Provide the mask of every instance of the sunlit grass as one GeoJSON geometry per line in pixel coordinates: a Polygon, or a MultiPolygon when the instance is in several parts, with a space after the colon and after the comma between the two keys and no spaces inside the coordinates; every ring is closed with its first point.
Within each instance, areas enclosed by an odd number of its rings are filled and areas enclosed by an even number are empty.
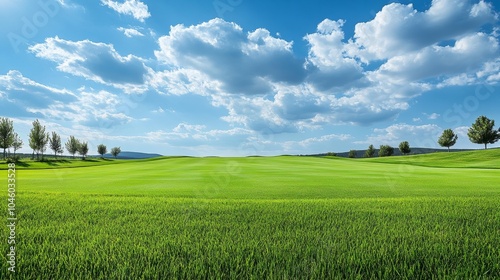
{"type": "MultiPolygon", "coordinates": [[[[396,158],[359,160],[294,157],[218,158],[167,158],[74,168],[26,169],[18,171],[17,208],[19,225],[17,229],[18,279],[196,279],[200,278],[273,279],[430,279],[434,278],[471,279],[494,279],[500,277],[500,175],[500,170],[462,167],[445,168],[452,159],[439,162],[433,154],[429,160],[440,168],[398,163],[396,158]]],[[[490,158],[476,155],[477,165],[486,165],[490,158]]],[[[0,266],[3,275],[7,275],[7,264],[4,260],[0,266]]],[[[6,240],[8,229],[2,226],[2,240],[6,240]]],[[[6,179],[8,173],[4,169],[0,175],[6,179]]],[[[7,245],[2,245],[5,258],[7,245]]],[[[6,201],[6,191],[0,197],[6,201]]]]}

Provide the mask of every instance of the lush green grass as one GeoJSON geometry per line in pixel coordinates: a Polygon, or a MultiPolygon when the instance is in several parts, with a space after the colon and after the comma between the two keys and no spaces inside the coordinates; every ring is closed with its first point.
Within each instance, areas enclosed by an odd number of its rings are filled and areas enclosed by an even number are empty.
{"type": "Polygon", "coordinates": [[[470,168],[491,168],[500,169],[500,148],[494,149],[457,152],[441,152],[429,154],[418,155],[402,156],[383,158],[362,159],[365,160],[386,163],[391,163],[416,165],[434,167],[447,167],[470,168]]]}
{"type": "MultiPolygon", "coordinates": [[[[476,168],[465,168],[457,163],[453,169],[444,167],[456,161],[448,157],[440,161],[430,154],[428,161],[439,168],[423,166],[426,160],[397,162],[397,158],[375,159],[335,159],[296,157],[212,158],[166,158],[154,160],[123,162],[78,168],[24,169],[17,172],[17,207],[19,223],[17,230],[18,279],[137,279],[172,278],[295,279],[300,278],[323,279],[429,279],[433,278],[490,279],[500,278],[500,169],[479,169],[492,159],[478,151],[476,168]]],[[[0,275],[6,275],[7,263],[2,260],[0,275]]],[[[2,226],[2,240],[6,240],[8,229],[2,226]]],[[[2,170],[0,176],[7,179],[7,172],[2,170]]],[[[6,192],[0,197],[6,202],[6,192]]],[[[496,151],[486,151],[494,156],[496,151]]]]}
{"type": "MultiPolygon", "coordinates": [[[[141,161],[141,162],[148,161],[152,161],[162,159],[160,158],[155,158],[139,160],[129,160],[92,158],[88,158],[84,160],[80,158],[59,158],[47,157],[42,160],[20,159],[16,164],[16,168],[21,170],[26,169],[55,169],[66,168],[81,167],[98,166],[111,164],[130,163],[141,161]]],[[[0,170],[7,170],[7,161],[3,160],[0,160],[0,170]]]]}
{"type": "Polygon", "coordinates": [[[85,193],[141,196],[148,195],[189,198],[272,199],[383,197],[446,196],[481,196],[496,195],[498,188],[498,170],[453,168],[446,169],[400,164],[387,164],[340,158],[332,159],[301,157],[250,157],[248,158],[168,158],[160,160],[138,161],[126,164],[113,164],[80,168],[45,169],[35,170],[19,170],[18,182],[22,191],[31,192],[85,193]]]}

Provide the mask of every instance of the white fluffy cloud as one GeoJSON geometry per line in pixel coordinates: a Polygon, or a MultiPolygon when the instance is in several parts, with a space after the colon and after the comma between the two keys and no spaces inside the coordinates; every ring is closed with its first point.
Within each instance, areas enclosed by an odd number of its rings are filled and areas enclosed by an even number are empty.
{"type": "Polygon", "coordinates": [[[351,49],[351,54],[358,56],[366,62],[376,59],[389,59],[395,56],[403,55],[409,52],[418,51],[423,48],[434,45],[447,40],[455,40],[467,35],[474,33],[485,24],[495,22],[498,17],[491,5],[483,1],[473,4],[465,0],[433,0],[431,6],[427,11],[419,12],[414,9],[412,4],[406,5],[395,3],[387,5],[378,13],[372,21],[356,24],[355,33],[352,43],[357,46],[351,49]]]}
{"type": "Polygon", "coordinates": [[[76,102],[68,103],[56,102],[44,108],[26,108],[29,112],[43,115],[45,119],[71,121],[89,127],[98,128],[103,130],[130,122],[133,119],[122,112],[119,111],[120,98],[116,95],[105,91],[101,91],[95,92],[82,90],[78,93],[76,102]]]}
{"type": "Polygon", "coordinates": [[[99,128],[106,128],[130,122],[132,118],[127,116],[126,112],[120,112],[119,108],[122,101],[118,95],[105,91],[89,91],[83,88],[75,92],[64,89],[59,89],[47,86],[36,82],[24,76],[19,71],[10,71],[5,75],[0,76],[0,92],[4,93],[0,99],[5,107],[1,106],[2,111],[6,113],[10,116],[19,117],[42,117],[47,120],[69,121],[78,124],[90,127],[99,128]],[[13,114],[8,111],[14,110],[13,114]]]}
{"type": "Polygon", "coordinates": [[[410,125],[403,123],[401,124],[395,124],[385,128],[381,129],[378,128],[373,130],[373,134],[367,137],[367,139],[363,141],[356,141],[355,144],[373,144],[374,146],[385,145],[389,144],[395,147],[402,141],[409,141],[412,146],[417,147],[437,147],[437,140],[443,128],[433,124],[419,125],[410,125]]]}
{"type": "Polygon", "coordinates": [[[409,108],[409,100],[431,89],[461,83],[473,84],[482,81],[495,81],[498,73],[495,69],[499,55],[498,39],[495,35],[480,31],[482,26],[495,22],[497,17],[491,5],[482,1],[474,4],[466,1],[450,0],[435,0],[427,11],[417,12],[412,5],[392,4],[385,6],[372,21],[357,24],[354,37],[346,40],[343,30],[344,21],[326,19],[318,24],[316,32],[305,35],[304,40],[309,44],[308,56],[302,61],[293,54],[293,43],[270,35],[269,31],[261,28],[247,33],[237,24],[218,19],[187,27],[182,25],[172,26],[168,35],[161,37],[158,41],[160,48],[154,55],[171,69],[152,74],[152,86],[159,91],[174,94],[196,93],[211,97],[214,106],[222,106],[228,110],[228,115],[222,118],[228,122],[261,132],[290,132],[317,128],[326,123],[344,123],[367,124],[388,119],[409,108]],[[365,64],[381,59],[385,60],[381,66],[367,70],[365,64]]]}
{"type": "Polygon", "coordinates": [[[101,3],[121,14],[130,15],[136,19],[142,22],[146,19],[150,17],[151,15],[148,10],[148,6],[141,1],[133,0],[126,0],[122,3],[116,1],[106,0],[101,0],[101,3]]]}
{"type": "Polygon", "coordinates": [[[499,56],[499,44],[497,38],[481,33],[476,33],[464,37],[456,41],[455,46],[432,46],[424,48],[418,51],[403,55],[393,57],[380,67],[380,73],[388,76],[392,78],[399,78],[408,81],[415,81],[424,80],[428,78],[448,77],[474,71],[479,71],[484,64],[499,56]]]}
{"type": "Polygon", "coordinates": [[[41,84],[23,76],[21,72],[15,70],[11,70],[5,75],[0,75],[0,100],[2,100],[0,107],[0,111],[10,116],[21,117],[31,115],[26,109],[39,108],[45,108],[54,103],[69,103],[77,100],[77,96],[73,93],[64,89],[59,89],[41,84]]]}
{"type": "Polygon", "coordinates": [[[89,40],[77,41],[69,41],[57,37],[53,38],[47,38],[44,43],[35,44],[28,49],[38,57],[43,58],[57,63],[58,70],[101,83],[115,86],[127,92],[142,92],[146,89],[145,85],[145,76],[148,70],[144,65],[143,60],[133,55],[122,56],[116,51],[112,45],[101,43],[96,43],[89,40]]]}
{"type": "Polygon", "coordinates": [[[118,31],[123,32],[125,36],[130,38],[136,36],[145,36],[141,32],[136,29],[132,28],[128,28],[121,27],[117,28],[118,31]]]}
{"type": "Polygon", "coordinates": [[[282,82],[290,84],[300,83],[304,77],[304,69],[301,61],[295,58],[292,51],[292,43],[272,36],[266,29],[258,29],[245,34],[240,26],[234,23],[227,22],[221,19],[214,19],[197,25],[186,27],[182,25],[172,26],[169,35],[163,36],[158,40],[160,48],[155,54],[158,60],[173,68],[181,68],[201,72],[209,78],[220,83],[220,91],[232,94],[238,94],[253,95],[270,93],[272,89],[270,85],[274,82],[282,82]]]}
{"type": "MultiPolygon", "coordinates": [[[[215,19],[192,26],[176,25],[171,27],[168,33],[158,39],[158,47],[153,58],[144,59],[133,55],[121,55],[111,45],[89,41],[70,41],[54,37],[29,48],[36,56],[55,62],[58,70],[121,89],[127,92],[145,92],[150,90],[169,95],[195,94],[206,96],[213,106],[225,108],[228,114],[221,118],[232,125],[263,133],[283,133],[317,129],[326,124],[368,124],[393,118],[410,107],[411,100],[429,90],[455,85],[500,82],[498,70],[500,63],[499,30],[496,26],[498,17],[491,5],[483,1],[475,3],[465,0],[434,0],[427,11],[416,11],[413,6],[393,3],[386,6],[370,21],[356,24],[354,38],[345,38],[344,21],[326,19],[320,22],[314,32],[303,36],[309,48],[306,57],[297,57],[293,48],[294,42],[274,36],[264,28],[246,31],[236,23],[215,19]]],[[[149,16],[146,5],[141,2],[128,0],[123,3],[101,0],[102,3],[120,12],[143,20],[149,16]]],[[[136,29],[119,27],[119,31],[130,37],[143,35],[136,29]]]]}
{"type": "Polygon", "coordinates": [[[336,21],[326,19],[318,25],[316,33],[306,35],[304,39],[309,43],[309,53],[307,61],[307,65],[310,72],[308,75],[308,81],[321,91],[329,90],[335,87],[340,88],[356,87],[364,84],[360,81],[364,77],[362,68],[356,60],[348,56],[343,43],[344,35],[342,28],[344,21],[340,20],[336,21]]]}

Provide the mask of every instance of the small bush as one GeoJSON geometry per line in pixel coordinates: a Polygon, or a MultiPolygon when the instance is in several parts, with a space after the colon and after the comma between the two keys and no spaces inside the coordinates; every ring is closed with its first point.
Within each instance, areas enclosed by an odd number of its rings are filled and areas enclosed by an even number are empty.
{"type": "Polygon", "coordinates": [[[18,155],[14,155],[16,156],[11,156],[7,158],[7,163],[15,163],[19,162],[20,158],[20,156],[18,155]]]}

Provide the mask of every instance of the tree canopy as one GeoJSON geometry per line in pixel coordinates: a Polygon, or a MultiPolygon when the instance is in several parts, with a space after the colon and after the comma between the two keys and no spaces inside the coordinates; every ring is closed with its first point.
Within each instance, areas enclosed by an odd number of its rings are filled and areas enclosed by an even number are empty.
{"type": "Polygon", "coordinates": [[[41,125],[38,119],[37,119],[33,122],[33,126],[30,132],[29,137],[29,145],[37,155],[37,159],[39,158],[39,154],[41,153],[43,159],[43,154],[46,149],[47,145],[49,141],[49,134],[45,132],[45,126],[41,125]]]}
{"type": "Polygon", "coordinates": [[[89,150],[88,143],[86,142],[81,142],[78,146],[78,152],[82,157],[82,159],[85,159],[87,155],[89,150]]]}
{"type": "Polygon", "coordinates": [[[394,152],[394,148],[392,146],[388,145],[381,145],[378,153],[379,157],[392,156],[394,152]]]}
{"type": "Polygon", "coordinates": [[[73,157],[74,159],[74,155],[78,152],[80,144],[79,140],[74,137],[75,136],[70,136],[70,137],[66,143],[65,142],[65,146],[67,150],[73,157]]]}
{"type": "Polygon", "coordinates": [[[119,147],[115,147],[111,149],[111,153],[115,158],[117,157],[120,152],[121,154],[121,148],[119,147]]]}
{"type": "Polygon", "coordinates": [[[365,157],[369,158],[374,156],[375,152],[374,146],[373,145],[369,145],[368,149],[365,152],[364,158],[365,157]]]}
{"type": "Polygon", "coordinates": [[[449,152],[451,146],[455,145],[456,142],[458,138],[458,135],[455,134],[452,129],[445,129],[442,134],[439,138],[438,140],[438,144],[443,147],[447,147],[449,152]]]}
{"type": "Polygon", "coordinates": [[[500,139],[500,131],[494,129],[494,124],[495,126],[494,120],[491,120],[485,116],[479,116],[476,120],[468,130],[468,137],[472,143],[480,144],[484,144],[485,149],[487,149],[487,144],[493,144],[500,139]]]}
{"type": "Polygon", "coordinates": [[[101,159],[107,152],[107,148],[104,144],[100,144],[101,145],[98,145],[97,149],[98,153],[101,155],[101,159]]]}
{"type": "Polygon", "coordinates": [[[57,153],[61,151],[62,149],[62,145],[60,136],[55,132],[53,132],[52,131],[51,136],[49,139],[49,145],[50,147],[54,152],[55,157],[57,157],[57,153]]]}
{"type": "Polygon", "coordinates": [[[3,150],[3,157],[5,160],[6,156],[6,149],[11,148],[14,142],[14,134],[13,121],[7,118],[0,118],[0,146],[3,150]]]}
{"type": "Polygon", "coordinates": [[[404,141],[399,144],[399,148],[400,152],[404,155],[410,154],[411,151],[410,146],[408,141],[404,141]]]}

